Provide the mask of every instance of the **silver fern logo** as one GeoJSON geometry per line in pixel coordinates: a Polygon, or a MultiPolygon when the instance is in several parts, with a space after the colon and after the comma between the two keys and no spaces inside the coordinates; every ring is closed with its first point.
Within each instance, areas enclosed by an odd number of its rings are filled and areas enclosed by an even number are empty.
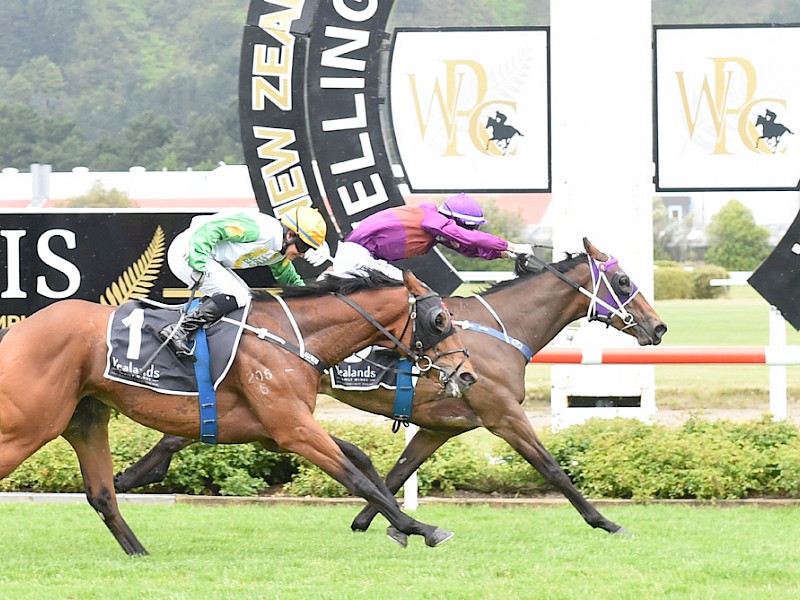
{"type": "Polygon", "coordinates": [[[147,296],[158,277],[165,258],[165,235],[161,226],[157,226],[154,234],[146,249],[137,261],[126,269],[124,273],[115,282],[110,285],[100,297],[99,303],[104,305],[119,306],[128,301],[147,296]]]}

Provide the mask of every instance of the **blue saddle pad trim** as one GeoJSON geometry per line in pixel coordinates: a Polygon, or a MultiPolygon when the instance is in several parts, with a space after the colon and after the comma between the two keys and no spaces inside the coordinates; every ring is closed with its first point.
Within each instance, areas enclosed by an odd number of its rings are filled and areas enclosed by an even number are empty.
{"type": "Polygon", "coordinates": [[[210,369],[210,357],[205,329],[200,328],[196,333],[194,338],[195,344],[194,355],[196,360],[194,367],[197,382],[200,413],[200,441],[207,444],[217,445],[218,429],[216,395],[213,385],[210,369]]]}
{"type": "Polygon", "coordinates": [[[393,413],[393,417],[395,420],[407,423],[410,419],[413,402],[414,390],[412,375],[412,365],[411,361],[405,358],[398,359],[397,368],[398,372],[396,381],[395,398],[393,413]]]}

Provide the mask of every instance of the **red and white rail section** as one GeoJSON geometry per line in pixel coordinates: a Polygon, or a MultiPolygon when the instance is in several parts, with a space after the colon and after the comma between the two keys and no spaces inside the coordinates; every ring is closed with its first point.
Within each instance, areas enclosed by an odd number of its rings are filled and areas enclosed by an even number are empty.
{"type": "Polygon", "coordinates": [[[597,365],[620,364],[757,364],[775,366],[800,365],[800,346],[766,347],[656,347],[649,346],[636,348],[544,348],[531,359],[531,363],[597,365]]]}

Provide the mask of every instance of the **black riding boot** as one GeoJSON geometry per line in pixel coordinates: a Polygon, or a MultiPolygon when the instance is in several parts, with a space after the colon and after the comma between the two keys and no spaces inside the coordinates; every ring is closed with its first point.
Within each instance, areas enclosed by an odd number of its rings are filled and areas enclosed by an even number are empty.
{"type": "Polygon", "coordinates": [[[170,339],[170,343],[178,356],[189,356],[193,354],[193,348],[190,344],[192,335],[200,328],[214,323],[226,314],[238,306],[234,297],[223,294],[217,294],[211,297],[206,297],[193,309],[187,313],[181,322],[169,325],[163,328],[159,334],[162,340],[170,339]]]}

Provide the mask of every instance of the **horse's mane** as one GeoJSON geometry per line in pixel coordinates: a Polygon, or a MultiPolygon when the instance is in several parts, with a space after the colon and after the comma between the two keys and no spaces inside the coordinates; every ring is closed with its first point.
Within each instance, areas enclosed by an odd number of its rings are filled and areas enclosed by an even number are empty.
{"type": "MultiPolygon", "coordinates": [[[[403,285],[401,281],[396,280],[379,271],[371,270],[365,270],[367,275],[354,277],[345,277],[334,275],[327,275],[319,280],[311,282],[304,286],[288,286],[282,290],[282,296],[287,298],[318,297],[337,293],[344,295],[348,295],[361,291],[373,289],[396,287],[403,285]]],[[[263,300],[272,298],[271,294],[263,290],[252,290],[253,298],[263,300]]]]}
{"type": "MultiPolygon", "coordinates": [[[[548,271],[547,270],[530,261],[525,257],[518,257],[515,266],[515,270],[516,278],[497,283],[481,293],[485,295],[493,293],[538,276],[548,271]]],[[[561,273],[566,273],[587,260],[587,253],[572,253],[566,252],[566,258],[558,262],[549,264],[556,270],[561,273]]]]}

